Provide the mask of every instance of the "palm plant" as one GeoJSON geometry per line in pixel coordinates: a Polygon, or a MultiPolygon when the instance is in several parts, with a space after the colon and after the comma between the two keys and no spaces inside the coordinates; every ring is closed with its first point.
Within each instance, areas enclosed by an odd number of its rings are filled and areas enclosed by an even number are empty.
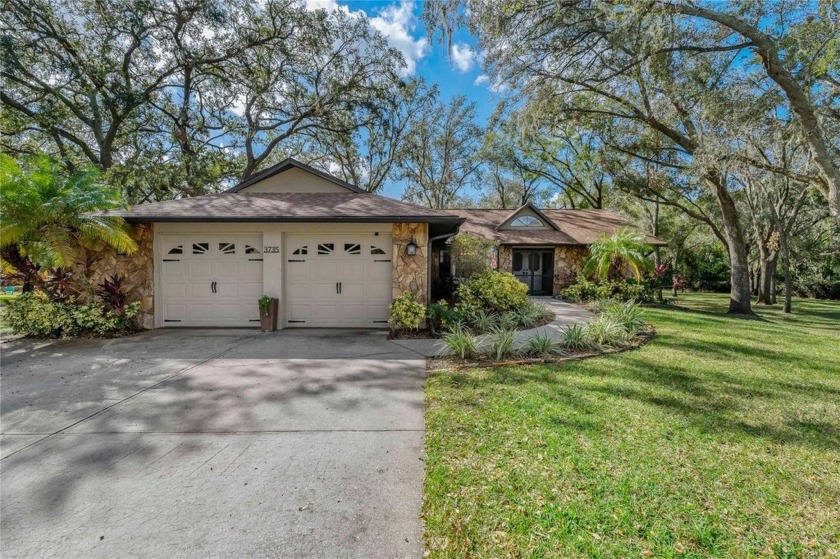
{"type": "Polygon", "coordinates": [[[610,235],[602,234],[597,241],[590,246],[590,256],[583,268],[583,274],[587,276],[594,276],[598,279],[620,279],[622,267],[626,265],[632,270],[637,280],[641,279],[643,272],[651,267],[651,263],[646,256],[651,248],[640,234],[629,229],[623,228],[610,235]]]}
{"type": "Polygon", "coordinates": [[[117,209],[124,206],[118,191],[101,183],[97,172],[89,170],[81,171],[68,176],[62,173],[50,159],[43,157],[33,159],[24,170],[12,158],[0,154],[0,212],[2,219],[0,226],[0,256],[27,281],[40,286],[37,268],[62,267],[71,266],[78,247],[103,242],[120,252],[131,253],[138,247],[130,236],[124,221],[117,216],[103,215],[102,211],[117,209]]]}

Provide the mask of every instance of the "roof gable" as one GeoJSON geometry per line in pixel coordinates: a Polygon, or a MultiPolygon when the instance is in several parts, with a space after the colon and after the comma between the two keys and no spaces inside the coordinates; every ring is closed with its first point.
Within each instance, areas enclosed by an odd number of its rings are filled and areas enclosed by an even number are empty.
{"type": "Polygon", "coordinates": [[[512,226],[513,221],[522,216],[530,216],[539,219],[544,225],[540,227],[533,226],[527,228],[533,230],[551,230],[560,231],[555,223],[538,208],[529,202],[515,210],[496,226],[496,231],[511,230],[517,230],[522,228],[516,226],[512,226]]]}
{"type": "Polygon", "coordinates": [[[228,190],[229,193],[269,193],[273,194],[288,193],[363,193],[364,191],[349,183],[294,159],[290,158],[257,173],[228,190]]]}

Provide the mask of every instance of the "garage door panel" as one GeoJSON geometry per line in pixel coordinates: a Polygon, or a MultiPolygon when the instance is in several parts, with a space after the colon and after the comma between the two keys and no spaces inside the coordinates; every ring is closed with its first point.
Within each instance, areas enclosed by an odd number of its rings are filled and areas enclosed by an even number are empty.
{"type": "Polygon", "coordinates": [[[237,295],[241,298],[251,298],[255,300],[260,298],[263,294],[263,285],[261,281],[259,282],[250,282],[240,283],[238,286],[237,295]]]}
{"type": "Polygon", "coordinates": [[[213,303],[202,303],[192,302],[188,307],[187,319],[192,320],[209,320],[213,318],[213,303]]]}
{"type": "Polygon", "coordinates": [[[360,262],[350,262],[348,263],[343,263],[338,267],[337,276],[342,283],[359,282],[364,281],[366,277],[366,271],[364,263],[360,262]]]}
{"type": "Polygon", "coordinates": [[[309,284],[298,284],[289,286],[287,291],[290,302],[291,303],[299,302],[303,300],[309,300],[312,296],[312,286],[309,284]]]}
{"type": "Polygon", "coordinates": [[[214,281],[235,280],[244,274],[242,262],[234,260],[232,261],[217,261],[213,263],[212,274],[214,281]]]}
{"type": "Polygon", "coordinates": [[[334,278],[338,277],[338,266],[336,262],[332,262],[316,261],[312,267],[312,279],[316,281],[321,280],[329,281],[334,278]]]}
{"type": "Polygon", "coordinates": [[[209,261],[195,261],[187,261],[187,275],[191,280],[206,279],[211,282],[213,271],[213,263],[209,261]]]}
{"type": "Polygon", "coordinates": [[[368,315],[371,320],[379,323],[383,322],[387,322],[388,318],[388,302],[383,304],[369,304],[367,310],[368,315]]]}
{"type": "Polygon", "coordinates": [[[296,262],[292,263],[288,263],[286,268],[287,272],[287,281],[291,283],[308,282],[310,277],[310,266],[305,262],[296,262]]]}
{"type": "Polygon", "coordinates": [[[164,280],[184,280],[187,275],[185,263],[180,261],[164,261],[161,266],[162,273],[164,280]]]}
{"type": "Polygon", "coordinates": [[[236,302],[230,303],[220,303],[215,306],[215,318],[222,321],[233,320],[243,320],[247,321],[254,320],[259,320],[259,313],[258,304],[255,299],[251,309],[247,304],[243,305],[236,302]]]}
{"type": "Polygon", "coordinates": [[[291,302],[287,307],[287,321],[294,321],[309,322],[311,318],[310,309],[310,305],[297,305],[291,302]]]}
{"type": "Polygon", "coordinates": [[[165,307],[164,310],[166,318],[173,319],[182,320],[186,319],[187,315],[187,306],[182,303],[165,303],[165,307]]]}
{"type": "Polygon", "coordinates": [[[357,283],[342,281],[340,288],[341,292],[339,297],[347,303],[345,304],[350,304],[354,303],[353,299],[358,299],[360,302],[365,300],[366,286],[361,283],[357,283]]]}
{"type": "Polygon", "coordinates": [[[328,303],[333,304],[337,302],[337,288],[336,283],[327,284],[321,283],[313,284],[311,288],[311,296],[316,299],[315,304],[324,304],[328,303]]]}
{"type": "Polygon", "coordinates": [[[337,312],[341,307],[334,305],[327,305],[319,304],[311,307],[310,316],[312,321],[325,322],[329,324],[337,318],[337,312]]]}
{"type": "MultiPolygon", "coordinates": [[[[203,278],[195,279],[195,283],[186,284],[187,297],[191,299],[205,299],[213,296],[211,283],[213,282],[203,278]]],[[[169,293],[167,289],[167,297],[169,297],[169,293]]]]}
{"type": "Polygon", "coordinates": [[[377,262],[377,260],[391,260],[391,235],[291,235],[287,237],[286,250],[290,260],[306,260],[302,262],[286,261],[286,275],[287,319],[290,326],[347,327],[383,327],[382,321],[387,319],[387,310],[391,295],[391,262],[377,262]],[[308,255],[293,255],[294,250],[308,247],[308,255]],[[336,293],[336,285],[341,282],[341,293],[336,293]]]}
{"type": "Polygon", "coordinates": [[[188,287],[186,283],[180,282],[169,282],[167,286],[166,293],[166,299],[182,299],[187,296],[188,287]]]}
{"type": "Polygon", "coordinates": [[[367,318],[367,304],[363,302],[357,303],[343,304],[337,309],[338,319],[350,321],[365,319],[367,318]]]}
{"type": "Polygon", "coordinates": [[[209,235],[195,236],[162,235],[155,240],[160,249],[161,280],[164,320],[165,325],[184,326],[255,326],[254,320],[259,320],[257,300],[263,294],[261,250],[262,240],[261,235],[209,235]]]}

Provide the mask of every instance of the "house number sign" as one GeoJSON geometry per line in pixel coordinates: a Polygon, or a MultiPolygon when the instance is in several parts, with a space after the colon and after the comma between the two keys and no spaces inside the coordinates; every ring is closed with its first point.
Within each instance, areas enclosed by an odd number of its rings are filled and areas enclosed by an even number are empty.
{"type": "Polygon", "coordinates": [[[264,246],[264,253],[279,253],[279,246],[264,246]]]}

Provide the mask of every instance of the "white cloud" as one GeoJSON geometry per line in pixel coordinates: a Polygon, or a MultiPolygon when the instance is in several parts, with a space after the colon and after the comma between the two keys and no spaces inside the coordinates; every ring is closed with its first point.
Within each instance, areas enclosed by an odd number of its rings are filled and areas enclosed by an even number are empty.
{"type": "Polygon", "coordinates": [[[336,0],[303,0],[303,3],[307,11],[314,11],[319,9],[323,9],[329,12],[339,8],[336,0]]]}
{"type": "Polygon", "coordinates": [[[240,117],[244,116],[245,112],[245,106],[246,100],[244,95],[237,95],[231,104],[230,109],[233,113],[240,117]]]}
{"type": "MultiPolygon", "coordinates": [[[[382,34],[390,45],[400,51],[405,61],[406,66],[401,73],[405,76],[415,74],[418,61],[429,53],[430,47],[428,39],[421,35],[418,39],[413,36],[418,26],[415,14],[415,2],[411,0],[403,0],[399,3],[387,6],[376,15],[369,18],[370,26],[382,34]]],[[[301,0],[306,9],[311,11],[323,9],[329,12],[336,10],[340,10],[352,15],[366,15],[363,10],[352,12],[345,6],[338,4],[338,0],[301,0]]]]}
{"type": "Polygon", "coordinates": [[[473,85],[477,86],[486,85],[491,91],[496,93],[504,91],[508,89],[506,84],[505,84],[500,80],[492,81],[490,76],[486,74],[481,74],[474,80],[473,85]]]}
{"type": "Polygon", "coordinates": [[[412,35],[418,25],[414,14],[415,4],[412,0],[404,0],[399,4],[390,6],[384,9],[376,16],[370,19],[371,26],[385,36],[391,46],[399,50],[405,59],[406,67],[403,72],[406,76],[413,74],[416,70],[417,61],[427,54],[430,48],[427,38],[422,36],[416,40],[412,35]]]}
{"type": "Polygon", "coordinates": [[[477,54],[470,45],[463,43],[456,43],[452,45],[450,54],[452,62],[457,70],[462,73],[467,72],[475,66],[477,58],[477,54]]]}

